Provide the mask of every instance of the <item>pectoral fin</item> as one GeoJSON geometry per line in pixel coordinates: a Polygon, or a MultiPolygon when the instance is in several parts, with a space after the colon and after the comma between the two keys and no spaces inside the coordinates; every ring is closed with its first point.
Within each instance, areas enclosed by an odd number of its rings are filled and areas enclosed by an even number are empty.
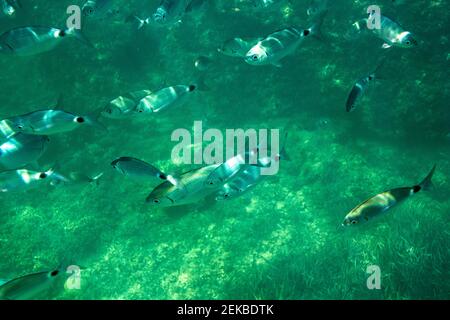
{"type": "Polygon", "coordinates": [[[392,47],[392,45],[387,43],[384,43],[382,46],[383,49],[388,49],[392,47]]]}

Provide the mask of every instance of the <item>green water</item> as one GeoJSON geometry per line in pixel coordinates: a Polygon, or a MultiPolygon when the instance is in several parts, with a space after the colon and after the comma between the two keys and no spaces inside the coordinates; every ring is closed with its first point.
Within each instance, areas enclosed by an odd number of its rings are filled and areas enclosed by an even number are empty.
{"type": "MultiPolygon", "coordinates": [[[[87,22],[83,30],[96,49],[90,49],[72,39],[50,52],[27,58],[1,55],[0,119],[51,107],[62,94],[65,110],[81,114],[92,113],[112,99],[128,91],[160,88],[166,85],[190,83],[199,77],[192,61],[200,55],[213,55],[213,66],[203,79],[209,90],[197,91],[182,108],[135,120],[99,120],[108,127],[108,132],[87,128],[52,136],[49,149],[39,163],[44,169],[56,163],[61,172],[81,171],[88,174],[106,172],[98,185],[79,185],[0,194],[0,278],[8,279],[57,267],[60,263],[82,265],[81,290],[65,290],[58,286],[40,298],[49,299],[448,299],[450,295],[449,267],[450,219],[450,147],[449,84],[449,6],[444,0],[412,1],[396,6],[389,1],[378,0],[384,12],[415,33],[421,45],[411,49],[381,49],[382,42],[371,35],[348,38],[352,23],[362,17],[372,1],[336,0],[324,20],[322,41],[310,39],[283,61],[283,68],[250,66],[241,60],[214,54],[224,40],[234,37],[260,37],[291,24],[308,27],[307,0],[294,0],[289,7],[267,13],[231,9],[239,1],[217,0],[205,11],[187,16],[181,24],[168,29],[145,28],[138,31],[123,18],[133,13],[150,13],[159,1],[119,1],[122,18],[87,22]],[[171,162],[171,132],[179,127],[191,129],[195,120],[202,120],[207,128],[277,128],[287,131],[290,161],[282,161],[279,174],[268,178],[243,196],[226,202],[203,201],[193,205],[164,209],[152,208],[143,200],[157,184],[129,180],[113,171],[109,162],[123,155],[141,158],[168,172],[185,172],[193,167],[171,162]],[[348,211],[369,197],[394,187],[412,186],[422,180],[435,162],[437,166],[432,192],[422,192],[365,225],[344,228],[340,225],[348,211]],[[356,80],[371,71],[384,56],[382,79],[374,84],[354,113],[345,112],[345,99],[356,80]],[[366,267],[377,264],[381,271],[381,290],[368,290],[366,267]]],[[[79,1],[23,1],[24,11],[15,18],[0,20],[2,32],[17,26],[37,25],[64,26],[66,7],[79,1]]]]}

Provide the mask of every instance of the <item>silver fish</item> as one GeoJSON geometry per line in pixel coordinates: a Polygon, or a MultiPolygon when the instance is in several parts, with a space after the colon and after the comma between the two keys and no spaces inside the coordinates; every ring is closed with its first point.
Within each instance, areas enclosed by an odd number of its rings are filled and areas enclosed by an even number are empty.
{"type": "Polygon", "coordinates": [[[59,268],[54,270],[30,274],[19,277],[6,282],[0,286],[0,300],[26,300],[38,298],[53,286],[57,280],[63,278],[67,275],[63,269],[59,268]]]}
{"type": "Polygon", "coordinates": [[[117,12],[118,11],[113,8],[113,0],[88,0],[83,4],[82,9],[82,14],[86,17],[97,19],[107,17],[109,17],[117,13],[117,12]]]}
{"type": "Polygon", "coordinates": [[[217,194],[215,199],[219,201],[220,200],[229,200],[237,197],[248,191],[259,183],[264,177],[261,173],[261,167],[248,165],[246,167],[233,177],[231,178],[229,182],[225,183],[221,190],[217,194]]]}
{"type": "MultiPolygon", "coordinates": [[[[406,30],[396,22],[385,16],[381,15],[380,19],[381,19],[380,27],[379,29],[374,26],[370,31],[385,42],[382,47],[386,49],[394,46],[404,48],[410,48],[414,47],[418,45],[417,41],[412,33],[406,30]]],[[[354,26],[359,30],[369,30],[367,25],[369,20],[373,18],[375,13],[371,12],[368,19],[364,19],[361,21],[354,23],[354,26]]]]}
{"type": "Polygon", "coordinates": [[[101,115],[107,118],[116,119],[121,119],[128,118],[133,115],[136,108],[140,101],[145,97],[151,94],[151,90],[142,90],[128,93],[118,97],[108,103],[104,109],[101,113],[101,115]]]}
{"type": "Polygon", "coordinates": [[[435,165],[424,180],[416,186],[399,188],[393,189],[379,194],[361,203],[347,214],[342,225],[345,226],[350,226],[366,222],[383,213],[412,196],[423,190],[428,190],[432,184],[432,178],[436,168],[435,165]]]}
{"type": "Polygon", "coordinates": [[[245,57],[245,61],[249,64],[254,66],[269,65],[271,64],[281,68],[280,60],[295,52],[305,38],[319,34],[320,22],[307,29],[303,29],[295,27],[291,27],[277,31],[269,35],[259,42],[248,51],[245,57]]]}
{"type": "Polygon", "coordinates": [[[179,21],[185,12],[188,4],[187,0],[162,0],[154,13],[153,12],[152,19],[154,23],[161,25],[168,25],[176,23],[179,21]]]}
{"type": "Polygon", "coordinates": [[[146,202],[155,206],[166,207],[183,205],[195,203],[198,201],[203,199],[217,191],[217,188],[205,188],[205,181],[207,178],[219,165],[215,164],[192,170],[185,173],[176,178],[177,184],[175,185],[169,181],[166,181],[156,187],[147,198],[146,202]]]}
{"type": "Polygon", "coordinates": [[[244,58],[251,48],[257,44],[262,38],[252,38],[245,39],[237,37],[225,41],[220,48],[217,49],[219,53],[229,56],[233,57],[244,58]]]}
{"type": "Polygon", "coordinates": [[[1,10],[5,16],[10,17],[14,16],[19,8],[21,8],[21,5],[19,1],[17,0],[1,0],[0,2],[0,6],[1,10]]]}
{"type": "Polygon", "coordinates": [[[162,180],[168,180],[169,176],[165,174],[161,171],[152,165],[144,161],[131,157],[120,157],[112,162],[111,165],[115,170],[126,176],[138,179],[149,180],[155,177],[162,180]]]}
{"type": "Polygon", "coordinates": [[[188,86],[186,85],[174,85],[176,86],[167,87],[152,93],[141,100],[136,108],[136,112],[145,114],[149,114],[154,113],[183,102],[186,95],[192,92],[197,88],[193,85],[188,86]]]}
{"type": "Polygon", "coordinates": [[[55,110],[50,109],[37,111],[26,114],[9,118],[5,120],[13,131],[18,132],[35,135],[49,135],[71,131],[85,125],[98,127],[104,129],[104,127],[93,118],[89,116],[80,116],[61,110],[55,110]]]}
{"type": "Polygon", "coordinates": [[[15,135],[2,144],[0,146],[0,165],[7,169],[15,169],[22,168],[37,161],[40,158],[47,148],[49,140],[48,136],[38,136],[19,133],[15,135]]]}
{"type": "Polygon", "coordinates": [[[48,170],[44,172],[33,171],[24,169],[18,170],[12,170],[0,172],[0,192],[5,192],[22,191],[41,187],[50,186],[54,186],[58,185],[62,183],[68,183],[69,181],[67,178],[57,173],[52,169],[48,170]]]}
{"type": "Polygon", "coordinates": [[[382,65],[381,63],[375,70],[366,76],[360,79],[356,82],[352,88],[352,89],[348,96],[346,103],[346,111],[349,112],[353,111],[356,107],[359,100],[364,94],[368,88],[371,83],[376,79],[377,79],[378,72],[382,65]]]}
{"type": "Polygon", "coordinates": [[[56,47],[63,41],[68,38],[76,38],[88,45],[92,46],[79,30],[73,29],[68,29],[64,30],[50,27],[41,27],[38,26],[34,27],[21,27],[10,30],[0,35],[0,52],[13,55],[22,56],[29,56],[38,54],[52,50],[56,47]]]}

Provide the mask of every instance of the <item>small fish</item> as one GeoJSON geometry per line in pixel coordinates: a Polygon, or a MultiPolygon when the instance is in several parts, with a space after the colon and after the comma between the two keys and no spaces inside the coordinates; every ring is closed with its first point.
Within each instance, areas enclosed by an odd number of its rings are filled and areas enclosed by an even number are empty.
{"type": "Polygon", "coordinates": [[[128,93],[124,95],[120,96],[108,103],[104,109],[101,113],[101,115],[107,118],[114,119],[121,119],[128,118],[133,115],[136,108],[140,101],[145,97],[151,94],[151,90],[142,90],[128,93]]]}
{"type": "Polygon", "coordinates": [[[21,27],[10,30],[0,35],[0,52],[18,56],[30,56],[50,51],[56,47],[67,38],[77,38],[89,46],[92,46],[79,30],[73,29],[68,29],[64,30],[50,27],[41,27],[37,26],[35,27],[21,27]]]}
{"type": "Polygon", "coordinates": [[[34,163],[40,158],[47,148],[49,140],[48,136],[38,136],[19,133],[15,135],[2,144],[0,146],[0,165],[7,169],[16,169],[25,167],[27,165],[34,163]]]}
{"type": "Polygon", "coordinates": [[[61,279],[67,276],[66,272],[61,268],[59,268],[54,270],[30,274],[19,277],[6,282],[0,286],[0,300],[28,300],[38,298],[53,286],[58,279],[61,279]]]}
{"type": "Polygon", "coordinates": [[[66,183],[70,182],[67,178],[57,173],[52,169],[48,170],[44,172],[33,171],[24,169],[18,170],[12,170],[0,172],[0,192],[5,192],[22,191],[41,187],[50,186],[54,186],[58,185],[62,183],[66,183]]]}
{"type": "Polygon", "coordinates": [[[218,190],[218,188],[205,188],[205,181],[210,174],[220,165],[214,164],[189,171],[182,174],[178,177],[175,177],[179,184],[175,185],[169,181],[166,181],[156,187],[146,199],[146,202],[155,206],[166,207],[183,205],[195,203],[205,198],[218,190]]]}
{"type": "Polygon", "coordinates": [[[342,225],[345,226],[355,225],[364,222],[366,222],[383,213],[412,196],[423,190],[428,190],[432,184],[432,178],[436,168],[436,164],[425,179],[417,185],[412,187],[397,188],[379,194],[363,202],[347,214],[342,225]]]}
{"type": "Polygon", "coordinates": [[[221,190],[217,194],[215,199],[219,201],[220,200],[229,200],[237,197],[248,191],[255,186],[261,181],[264,176],[261,175],[261,167],[248,165],[242,170],[232,178],[229,182],[225,183],[221,190]]]}
{"type": "Polygon", "coordinates": [[[120,157],[112,162],[111,165],[115,170],[126,176],[138,179],[149,180],[155,177],[162,180],[169,180],[173,184],[177,184],[172,177],[165,174],[161,171],[152,165],[144,161],[131,157],[120,157]]]}
{"type": "MultiPolygon", "coordinates": [[[[417,41],[412,33],[406,30],[396,22],[385,16],[381,15],[381,28],[376,28],[370,29],[370,31],[385,42],[382,46],[382,48],[386,49],[394,46],[404,48],[410,48],[414,47],[418,45],[417,41]]],[[[361,21],[353,23],[358,31],[365,30],[363,29],[369,30],[367,23],[368,23],[369,19],[372,19],[375,12],[371,12],[368,19],[364,19],[361,21]]]]}
{"type": "Polygon", "coordinates": [[[249,50],[245,57],[245,61],[249,64],[254,66],[269,65],[271,64],[281,68],[280,60],[295,52],[305,38],[312,36],[318,36],[320,33],[319,29],[324,17],[322,16],[319,23],[314,24],[313,26],[307,29],[303,29],[295,27],[291,27],[277,31],[269,35],[259,42],[249,50]]]}
{"type": "Polygon", "coordinates": [[[186,95],[193,92],[197,87],[194,85],[186,86],[188,85],[174,85],[176,86],[167,87],[152,93],[141,100],[136,108],[136,112],[145,114],[149,114],[157,112],[177,104],[183,102],[186,95]]]}
{"type": "Polygon", "coordinates": [[[86,17],[92,18],[94,19],[98,19],[106,17],[109,17],[117,13],[117,10],[113,9],[113,0],[87,0],[82,7],[82,14],[86,17]]]}
{"type": "Polygon", "coordinates": [[[162,0],[156,10],[152,16],[152,21],[160,25],[168,25],[173,24],[179,22],[181,18],[185,12],[188,4],[186,0],[162,0]]]}
{"type": "Polygon", "coordinates": [[[222,54],[228,56],[240,58],[244,58],[251,48],[255,46],[258,42],[262,40],[262,38],[244,39],[236,37],[228,40],[223,43],[221,47],[216,50],[222,54]]]}
{"type": "Polygon", "coordinates": [[[21,115],[6,119],[5,120],[13,131],[18,132],[35,135],[50,135],[72,131],[80,127],[85,125],[98,127],[104,129],[104,127],[93,118],[89,116],[80,116],[61,110],[54,110],[50,109],[46,110],[35,111],[27,114],[21,115]]]}
{"type": "Polygon", "coordinates": [[[358,102],[364,94],[368,88],[371,83],[377,78],[378,70],[380,69],[381,65],[379,65],[376,69],[376,70],[364,77],[358,80],[352,88],[352,89],[347,99],[346,106],[346,111],[349,112],[353,111],[356,107],[358,102]]]}

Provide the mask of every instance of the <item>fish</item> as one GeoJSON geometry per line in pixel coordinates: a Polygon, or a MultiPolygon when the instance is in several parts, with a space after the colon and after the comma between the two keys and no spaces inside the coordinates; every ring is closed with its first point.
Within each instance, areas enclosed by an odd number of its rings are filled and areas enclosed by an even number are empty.
{"type": "Polygon", "coordinates": [[[408,48],[412,48],[418,46],[418,42],[415,37],[411,32],[404,29],[401,25],[387,17],[383,15],[380,16],[380,28],[375,27],[371,29],[368,28],[368,22],[369,20],[373,21],[375,12],[370,12],[368,18],[354,23],[354,25],[358,31],[365,30],[370,30],[373,34],[379,38],[384,41],[382,48],[387,49],[393,47],[408,48]]]}
{"type": "Polygon", "coordinates": [[[227,56],[240,58],[244,58],[251,48],[255,46],[255,45],[264,38],[248,38],[244,39],[242,38],[236,37],[231,39],[226,40],[217,51],[222,54],[227,56]]]}
{"type": "Polygon", "coordinates": [[[238,154],[234,156],[217,166],[215,170],[211,172],[205,181],[205,187],[217,187],[218,185],[222,185],[227,181],[237,174],[246,164],[246,159],[245,155],[238,154]]]}
{"type": "Polygon", "coordinates": [[[369,221],[373,218],[386,212],[398,204],[404,201],[414,195],[423,190],[429,190],[432,185],[432,178],[435,172],[436,166],[435,164],[430,172],[423,180],[423,181],[416,185],[411,187],[405,187],[392,189],[376,195],[361,203],[347,214],[344,219],[342,226],[348,226],[360,224],[369,221]]]}
{"type": "Polygon", "coordinates": [[[75,38],[81,41],[87,45],[93,47],[91,43],[85,38],[81,31],[73,28],[65,29],[66,30],[51,27],[39,26],[35,26],[31,27],[21,27],[12,29],[0,35],[0,52],[6,54],[25,57],[39,54],[50,51],[57,47],[63,41],[68,38],[75,38]]]}
{"type": "Polygon", "coordinates": [[[143,98],[138,104],[136,108],[136,112],[143,114],[149,114],[154,113],[183,102],[186,95],[195,91],[196,87],[195,85],[175,85],[158,90],[143,98]]]}
{"type": "Polygon", "coordinates": [[[87,0],[82,7],[82,12],[83,16],[94,19],[98,19],[108,17],[110,17],[118,12],[118,10],[113,8],[113,0],[87,0]]]}
{"type": "Polygon", "coordinates": [[[46,150],[50,139],[46,136],[38,136],[19,133],[15,135],[2,144],[0,146],[0,166],[6,169],[18,169],[34,163],[41,157],[46,150]]]}
{"type": "Polygon", "coordinates": [[[7,281],[3,284],[0,285],[0,300],[29,300],[38,298],[52,288],[58,280],[67,276],[66,272],[61,267],[54,270],[35,273],[26,275],[7,281]]]}
{"type": "Polygon", "coordinates": [[[210,174],[220,165],[218,164],[213,164],[189,171],[182,174],[175,179],[179,182],[175,185],[169,181],[166,181],[155,187],[151,193],[147,197],[145,202],[153,206],[164,207],[168,207],[192,204],[204,199],[218,190],[218,188],[205,188],[205,181],[210,174]]]}
{"type": "Polygon", "coordinates": [[[21,8],[21,3],[17,0],[0,0],[0,7],[3,14],[8,17],[12,17],[16,14],[17,10],[21,8]]]}
{"type": "Polygon", "coordinates": [[[280,60],[295,52],[305,38],[308,38],[312,36],[319,36],[321,30],[319,30],[323,20],[323,15],[318,22],[308,29],[303,29],[296,27],[291,27],[276,31],[261,40],[248,51],[245,57],[245,62],[253,66],[270,65],[274,65],[278,67],[282,67],[280,60]]]}
{"type": "Polygon", "coordinates": [[[103,129],[106,128],[91,116],[83,116],[77,115],[61,110],[46,109],[48,110],[40,110],[22,115],[12,117],[4,120],[14,132],[18,132],[35,135],[50,135],[67,132],[71,131],[83,126],[91,126],[103,129]]]}
{"type": "Polygon", "coordinates": [[[51,169],[42,172],[29,170],[25,169],[21,169],[17,170],[11,170],[0,172],[0,192],[8,192],[21,191],[43,187],[50,186],[54,186],[58,185],[62,183],[69,183],[70,180],[58,173],[51,169]]]}
{"type": "Polygon", "coordinates": [[[377,79],[378,72],[382,65],[379,65],[374,71],[358,80],[354,85],[351,90],[348,96],[346,103],[346,111],[349,112],[353,111],[356,107],[358,102],[364,94],[370,85],[376,79],[377,79]]]}
{"type": "Polygon", "coordinates": [[[105,107],[101,113],[102,116],[107,118],[114,119],[121,119],[128,118],[136,114],[134,112],[139,102],[145,97],[151,94],[151,90],[141,90],[128,93],[120,96],[109,102],[105,107]]]}
{"type": "Polygon", "coordinates": [[[216,195],[215,200],[219,201],[222,200],[229,200],[237,197],[248,191],[259,183],[264,177],[261,173],[261,168],[257,166],[248,165],[233,177],[228,182],[224,184],[222,188],[216,195]]]}
{"type": "Polygon", "coordinates": [[[162,0],[156,10],[152,16],[152,21],[159,25],[168,25],[173,24],[179,22],[181,18],[185,12],[187,7],[189,3],[185,0],[162,0]]]}
{"type": "Polygon", "coordinates": [[[146,180],[151,181],[151,179],[156,178],[163,180],[167,180],[174,184],[178,183],[170,176],[165,174],[161,171],[152,165],[142,160],[131,157],[120,157],[112,162],[111,165],[115,170],[124,175],[137,179],[146,180]]]}

